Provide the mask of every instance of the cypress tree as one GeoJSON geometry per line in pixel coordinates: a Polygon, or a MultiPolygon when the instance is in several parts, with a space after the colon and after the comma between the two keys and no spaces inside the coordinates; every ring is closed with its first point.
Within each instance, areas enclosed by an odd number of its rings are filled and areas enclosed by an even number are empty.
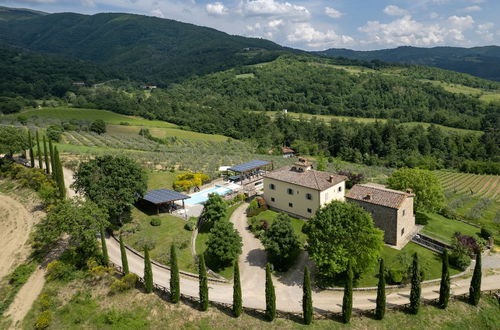
{"type": "Polygon", "coordinates": [[[45,136],[43,136],[43,147],[44,155],[45,165],[45,169],[47,174],[50,174],[50,169],[51,169],[49,161],[49,156],[48,152],[47,143],[45,136]]]}
{"type": "Polygon", "coordinates": [[[413,257],[412,271],[411,284],[410,301],[410,305],[409,312],[412,314],[417,314],[419,310],[420,305],[421,291],[421,284],[419,264],[418,255],[416,252],[413,257]]]}
{"type": "Polygon", "coordinates": [[[480,250],[476,252],[476,262],[473,274],[471,281],[469,292],[469,303],[472,305],[477,306],[479,302],[481,294],[481,278],[482,274],[481,267],[481,252],[480,250]]]}
{"type": "Polygon", "coordinates": [[[233,294],[233,314],[235,317],[239,317],[241,315],[243,307],[242,304],[242,293],[241,289],[240,276],[238,260],[234,260],[234,273],[233,294]]]}
{"type": "Polygon", "coordinates": [[[202,253],[199,257],[199,291],[200,305],[200,309],[205,312],[208,308],[209,301],[208,292],[208,281],[206,269],[205,260],[203,255],[202,253]]]}
{"type": "Polygon", "coordinates": [[[172,243],[170,251],[170,292],[171,300],[174,304],[175,303],[179,302],[180,298],[180,283],[178,263],[177,259],[175,246],[172,243]]]}
{"type": "Polygon", "coordinates": [[[145,292],[148,293],[152,293],[153,291],[153,278],[152,267],[149,255],[149,250],[146,246],[144,249],[144,280],[145,292]]]}
{"type": "Polygon", "coordinates": [[[109,257],[106,242],[105,237],[105,233],[104,226],[101,226],[100,230],[101,244],[103,259],[103,263],[105,266],[109,266],[109,257]]]}
{"type": "Polygon", "coordinates": [[[270,266],[269,262],[266,266],[266,277],[265,288],[266,304],[266,308],[265,315],[268,321],[273,321],[276,315],[276,303],[275,290],[272,279],[270,267],[270,266]]]}
{"type": "Polygon", "coordinates": [[[42,151],[41,148],[39,136],[38,129],[36,132],[36,136],[37,152],[39,167],[39,168],[43,169],[42,151]]]}
{"type": "Polygon", "coordinates": [[[50,160],[50,166],[52,174],[52,176],[55,180],[55,174],[54,174],[56,170],[55,168],[55,164],[54,147],[51,139],[48,139],[49,146],[50,160]]]}
{"type": "Polygon", "coordinates": [[[29,149],[30,165],[33,169],[35,166],[35,160],[33,148],[33,144],[31,132],[32,131],[28,130],[28,135],[29,149]]]}
{"type": "Polygon", "coordinates": [[[378,284],[377,292],[376,305],[375,315],[376,319],[381,320],[384,318],[385,314],[386,307],[385,278],[384,260],[380,259],[379,277],[378,284]]]}
{"type": "Polygon", "coordinates": [[[66,197],[66,190],[64,180],[64,175],[61,162],[60,163],[59,153],[56,146],[55,148],[54,146],[55,169],[55,179],[58,189],[60,198],[63,199],[66,197]]]}
{"type": "Polygon", "coordinates": [[[307,265],[304,270],[303,289],[303,298],[302,302],[303,306],[303,318],[304,324],[308,325],[311,324],[313,317],[313,311],[312,294],[311,287],[309,269],[308,271],[307,265]]]}
{"type": "Polygon", "coordinates": [[[442,273],[440,287],[440,292],[438,306],[443,309],[447,308],[450,295],[450,282],[449,267],[448,254],[447,249],[444,249],[442,255],[442,273]]]}
{"type": "Polygon", "coordinates": [[[352,268],[350,263],[349,261],[346,273],[345,285],[344,292],[342,310],[342,314],[343,322],[345,323],[349,323],[351,318],[352,312],[352,306],[353,284],[353,275],[352,268]]]}
{"type": "Polygon", "coordinates": [[[122,235],[120,235],[120,247],[122,266],[122,271],[124,275],[130,274],[129,273],[128,259],[127,256],[125,246],[124,244],[122,235]]]}

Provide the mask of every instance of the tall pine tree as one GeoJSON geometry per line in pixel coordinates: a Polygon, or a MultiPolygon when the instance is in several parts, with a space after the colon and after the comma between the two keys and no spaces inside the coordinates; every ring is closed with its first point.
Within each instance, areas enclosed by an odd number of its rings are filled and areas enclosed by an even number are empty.
{"type": "Polygon", "coordinates": [[[109,257],[106,243],[105,234],[105,230],[103,226],[101,226],[100,231],[101,244],[103,259],[103,263],[105,266],[109,266],[109,257]]]}
{"type": "Polygon", "coordinates": [[[481,278],[482,274],[481,265],[481,252],[480,250],[476,252],[476,262],[473,274],[471,281],[469,292],[469,303],[472,305],[477,306],[479,302],[481,294],[481,278]]]}
{"type": "Polygon", "coordinates": [[[311,324],[313,317],[313,311],[312,294],[310,278],[310,274],[307,265],[304,270],[303,289],[303,297],[302,301],[303,309],[303,318],[304,324],[308,325],[311,324]]]}
{"type": "Polygon", "coordinates": [[[344,293],[343,299],[342,312],[343,323],[349,323],[352,315],[352,311],[353,281],[353,274],[351,264],[349,261],[347,268],[346,273],[344,293]]]}
{"type": "Polygon", "coordinates": [[[47,143],[45,136],[43,136],[43,146],[44,156],[45,166],[45,170],[47,174],[50,174],[50,169],[51,169],[49,161],[49,156],[48,152],[47,143]]]}
{"type": "Polygon", "coordinates": [[[380,259],[379,277],[378,284],[377,292],[376,305],[375,315],[376,319],[381,320],[384,318],[385,314],[386,307],[385,278],[384,260],[380,259]]]}
{"type": "Polygon", "coordinates": [[[199,291],[200,305],[200,309],[205,312],[208,308],[209,303],[208,286],[208,281],[206,268],[205,261],[203,254],[202,253],[199,257],[199,291]]]}
{"type": "Polygon", "coordinates": [[[412,267],[411,287],[410,296],[410,303],[409,312],[412,314],[417,314],[419,310],[420,306],[421,292],[421,282],[418,255],[417,253],[414,253],[412,267]]]}
{"type": "Polygon", "coordinates": [[[55,162],[54,147],[51,139],[48,139],[49,146],[50,160],[50,166],[52,174],[53,179],[55,180],[55,174],[54,174],[56,169],[55,168],[55,162]]]}
{"type": "Polygon", "coordinates": [[[240,278],[240,274],[238,260],[235,260],[234,262],[233,295],[233,314],[235,317],[239,317],[241,315],[243,307],[242,304],[242,294],[240,278]]]}
{"type": "Polygon", "coordinates": [[[29,149],[30,165],[33,169],[35,166],[35,160],[33,148],[33,142],[31,132],[32,131],[28,130],[28,135],[29,149]]]}
{"type": "Polygon", "coordinates": [[[267,320],[270,321],[274,320],[276,315],[276,302],[275,289],[273,283],[271,271],[269,262],[266,266],[266,275],[265,288],[266,308],[265,315],[267,320]]]}
{"type": "Polygon", "coordinates": [[[129,269],[128,260],[125,247],[125,244],[124,244],[122,235],[120,233],[120,240],[119,238],[120,244],[121,259],[122,265],[122,271],[124,275],[130,274],[129,273],[129,269]]]}
{"type": "Polygon", "coordinates": [[[54,147],[54,154],[55,162],[54,160],[55,165],[54,169],[55,175],[55,179],[57,186],[60,198],[63,199],[66,197],[66,189],[64,181],[64,175],[62,165],[60,161],[59,154],[57,147],[54,147]]]}
{"type": "Polygon", "coordinates": [[[37,152],[39,167],[41,169],[43,169],[43,163],[42,159],[43,159],[42,155],[42,151],[40,143],[39,134],[38,129],[36,132],[36,136],[37,152]]]}
{"type": "Polygon", "coordinates": [[[145,292],[148,293],[152,293],[153,291],[153,276],[152,267],[149,254],[149,250],[146,246],[144,249],[144,282],[145,292]]]}
{"type": "Polygon", "coordinates": [[[440,285],[440,292],[438,304],[440,308],[445,309],[448,305],[450,294],[450,282],[449,265],[448,254],[447,249],[444,249],[442,255],[442,273],[440,285]]]}
{"type": "Polygon", "coordinates": [[[175,303],[179,302],[180,298],[180,283],[179,270],[175,246],[172,243],[170,250],[170,292],[171,302],[175,303]]]}

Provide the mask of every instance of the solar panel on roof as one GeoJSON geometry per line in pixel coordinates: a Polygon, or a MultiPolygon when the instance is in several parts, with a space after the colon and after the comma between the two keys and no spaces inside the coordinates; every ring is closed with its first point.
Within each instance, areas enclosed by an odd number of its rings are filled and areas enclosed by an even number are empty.
{"type": "Polygon", "coordinates": [[[171,190],[167,189],[160,189],[158,190],[153,190],[149,191],[144,195],[143,199],[154,204],[159,204],[174,201],[186,199],[191,198],[190,196],[171,190]]]}
{"type": "Polygon", "coordinates": [[[257,169],[263,166],[272,164],[268,161],[258,160],[254,160],[243,164],[241,164],[230,168],[228,169],[234,172],[245,172],[249,171],[253,169],[257,169]]]}

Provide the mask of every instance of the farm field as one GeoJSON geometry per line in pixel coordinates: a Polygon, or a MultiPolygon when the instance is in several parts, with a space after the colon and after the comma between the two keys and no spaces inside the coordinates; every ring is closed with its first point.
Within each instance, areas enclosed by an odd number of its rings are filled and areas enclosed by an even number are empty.
{"type": "Polygon", "coordinates": [[[62,142],[66,144],[70,144],[78,146],[112,148],[126,150],[159,151],[165,151],[167,150],[165,146],[138,135],[122,136],[107,134],[98,134],[93,132],[75,131],[63,132],[62,138],[62,142]]]}
{"type": "MultiPolygon", "coordinates": [[[[192,131],[186,130],[181,129],[177,127],[168,128],[156,127],[147,127],[149,130],[152,136],[159,138],[176,138],[195,141],[211,141],[218,142],[226,140],[230,138],[222,135],[200,133],[192,131]]],[[[111,124],[107,126],[107,131],[109,134],[125,136],[132,135],[138,135],[140,130],[146,127],[142,126],[133,126],[117,125],[111,124]]]]}

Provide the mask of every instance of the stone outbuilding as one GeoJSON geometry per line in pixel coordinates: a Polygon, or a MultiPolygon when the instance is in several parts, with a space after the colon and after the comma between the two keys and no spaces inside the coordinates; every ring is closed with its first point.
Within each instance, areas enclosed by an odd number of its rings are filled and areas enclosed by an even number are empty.
{"type": "Polygon", "coordinates": [[[389,189],[382,185],[374,184],[358,184],[351,188],[345,197],[347,201],[356,203],[372,215],[376,227],[384,231],[384,241],[388,244],[401,248],[409,241],[418,230],[415,221],[413,206],[415,195],[410,191],[405,192],[396,190],[389,189]]]}

